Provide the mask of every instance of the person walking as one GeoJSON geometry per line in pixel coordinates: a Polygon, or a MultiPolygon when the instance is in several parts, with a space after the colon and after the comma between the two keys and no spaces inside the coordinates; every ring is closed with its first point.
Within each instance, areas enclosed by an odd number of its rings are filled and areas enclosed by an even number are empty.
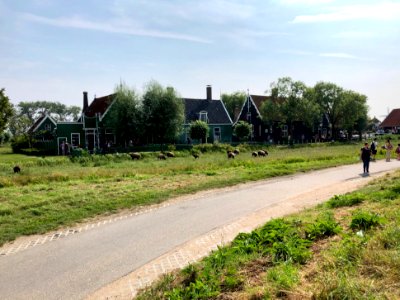
{"type": "Polygon", "coordinates": [[[393,144],[392,146],[390,138],[388,138],[385,145],[386,153],[386,162],[390,162],[391,156],[391,152],[393,148],[393,144]]]}
{"type": "Polygon", "coordinates": [[[363,162],[363,170],[364,174],[368,174],[369,172],[369,164],[371,155],[371,151],[369,147],[368,143],[365,143],[363,148],[361,148],[361,152],[360,155],[361,159],[363,162]]]}
{"type": "Polygon", "coordinates": [[[375,157],[377,153],[377,149],[378,145],[377,140],[375,137],[371,143],[370,147],[371,153],[371,160],[374,161],[375,161],[375,157]]]}
{"type": "Polygon", "coordinates": [[[396,148],[395,152],[397,155],[397,160],[399,160],[400,162],[400,143],[399,143],[397,148],[396,148]]]}

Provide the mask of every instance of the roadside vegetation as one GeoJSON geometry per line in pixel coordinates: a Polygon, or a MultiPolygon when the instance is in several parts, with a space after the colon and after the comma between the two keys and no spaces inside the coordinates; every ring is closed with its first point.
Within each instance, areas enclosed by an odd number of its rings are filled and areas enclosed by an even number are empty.
{"type": "Polygon", "coordinates": [[[2,147],[0,158],[0,245],[13,240],[19,236],[42,233],[98,216],[117,212],[124,209],[134,210],[146,205],[159,203],[169,198],[202,190],[229,186],[239,183],[302,172],[357,162],[359,146],[355,144],[339,145],[320,144],[288,148],[284,146],[268,148],[269,157],[252,157],[252,151],[258,146],[239,145],[240,153],[233,159],[228,159],[226,151],[234,148],[229,145],[200,144],[194,147],[192,151],[174,152],[175,157],[164,160],[157,159],[159,152],[143,152],[141,160],[132,160],[128,154],[88,155],[72,157],[32,157],[11,153],[10,148],[2,147]],[[20,165],[21,173],[13,173],[14,165],[20,165]],[[194,152],[201,156],[197,160],[192,156],[194,152]]]}
{"type": "Polygon", "coordinates": [[[138,295],[136,299],[301,299],[400,299],[400,171],[373,182],[367,187],[355,192],[334,197],[325,203],[314,208],[283,218],[272,220],[250,233],[240,233],[230,245],[220,247],[199,262],[164,276],[150,287],[138,295]]]}

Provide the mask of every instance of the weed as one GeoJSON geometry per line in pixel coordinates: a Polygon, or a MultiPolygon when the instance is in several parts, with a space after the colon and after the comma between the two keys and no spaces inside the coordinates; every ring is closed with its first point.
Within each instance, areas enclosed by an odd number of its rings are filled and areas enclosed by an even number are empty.
{"type": "Polygon", "coordinates": [[[326,206],[329,208],[335,208],[347,206],[351,206],[356,205],[363,202],[365,196],[359,193],[351,193],[353,194],[337,195],[336,195],[328,201],[326,202],[326,206]]]}
{"type": "Polygon", "coordinates": [[[371,228],[379,225],[383,223],[383,218],[378,215],[378,214],[365,211],[361,210],[359,210],[354,213],[351,221],[350,228],[354,230],[367,230],[371,228]]]}
{"type": "Polygon", "coordinates": [[[316,240],[334,235],[338,234],[341,230],[341,228],[337,222],[335,220],[332,213],[328,212],[326,212],[319,216],[319,218],[313,223],[306,226],[305,232],[306,238],[312,240],[316,240]]]}

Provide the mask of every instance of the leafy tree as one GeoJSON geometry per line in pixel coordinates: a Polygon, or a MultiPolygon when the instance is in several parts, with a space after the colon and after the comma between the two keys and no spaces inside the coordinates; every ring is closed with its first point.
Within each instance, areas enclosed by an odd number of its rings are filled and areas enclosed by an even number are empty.
{"type": "Polygon", "coordinates": [[[66,121],[73,120],[77,119],[79,114],[82,109],[77,106],[67,106],[64,104],[58,102],[42,101],[36,101],[32,102],[21,102],[17,105],[18,115],[21,116],[26,116],[30,121],[32,125],[35,121],[35,120],[44,114],[50,115],[54,120],[59,121],[66,121]]]}
{"type": "Polygon", "coordinates": [[[362,136],[362,131],[366,129],[368,122],[368,114],[367,97],[354,91],[347,90],[343,92],[343,101],[342,105],[343,111],[343,116],[341,122],[341,127],[347,130],[350,134],[354,129],[359,133],[360,141],[362,136]]]}
{"type": "Polygon", "coordinates": [[[234,135],[238,137],[240,141],[244,140],[247,140],[249,137],[252,131],[252,125],[244,121],[240,121],[235,125],[234,130],[234,135]]]}
{"type": "Polygon", "coordinates": [[[202,143],[206,142],[206,138],[208,137],[209,133],[209,127],[207,123],[198,119],[190,124],[189,131],[189,135],[191,139],[201,140],[202,143]]]}
{"type": "Polygon", "coordinates": [[[278,121],[288,124],[289,134],[291,134],[293,122],[298,121],[302,122],[306,125],[311,126],[316,119],[320,117],[320,111],[318,105],[314,102],[313,95],[313,90],[308,87],[301,81],[294,81],[289,77],[278,78],[278,81],[271,84],[271,101],[265,101],[261,108],[261,112],[264,122],[271,123],[278,121]]]}
{"type": "Polygon", "coordinates": [[[225,106],[232,120],[234,120],[235,116],[235,113],[239,111],[242,108],[243,104],[246,100],[246,93],[241,91],[238,91],[231,94],[222,94],[221,99],[225,106]]]}
{"type": "Polygon", "coordinates": [[[175,140],[181,131],[184,118],[184,107],[181,99],[172,87],[165,88],[155,81],[151,81],[146,86],[142,101],[142,111],[144,131],[150,142],[157,142],[162,143],[166,141],[171,141],[175,140]]]}
{"type": "Polygon", "coordinates": [[[3,88],[1,89],[0,90],[0,133],[2,133],[5,129],[7,125],[7,124],[13,115],[14,114],[14,110],[12,104],[11,104],[9,99],[5,94],[5,89],[3,88]]]}
{"type": "Polygon", "coordinates": [[[106,121],[106,126],[113,128],[118,141],[126,146],[130,140],[135,140],[139,138],[141,134],[140,117],[140,100],[138,94],[135,90],[129,88],[123,82],[115,88],[115,98],[109,112],[109,117],[106,121]]]}

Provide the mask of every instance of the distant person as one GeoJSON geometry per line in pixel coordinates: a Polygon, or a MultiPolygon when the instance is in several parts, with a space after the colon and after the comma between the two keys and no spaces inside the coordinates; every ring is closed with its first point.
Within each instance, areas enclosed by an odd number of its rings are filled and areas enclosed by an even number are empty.
{"type": "Polygon", "coordinates": [[[371,153],[371,160],[374,161],[375,161],[376,158],[375,157],[377,153],[377,151],[378,143],[376,138],[375,137],[371,143],[370,147],[371,153]]]}
{"type": "Polygon", "coordinates": [[[371,154],[371,149],[367,146],[369,146],[368,143],[365,143],[363,148],[361,148],[361,152],[360,155],[361,159],[363,162],[363,170],[364,174],[368,174],[369,172],[369,165],[371,154]]]}
{"type": "Polygon", "coordinates": [[[388,138],[385,144],[386,156],[386,162],[390,162],[391,156],[391,152],[393,148],[393,145],[391,143],[390,137],[389,140],[388,138]]]}
{"type": "Polygon", "coordinates": [[[397,160],[399,160],[400,162],[400,144],[398,144],[398,146],[395,151],[395,152],[397,155],[397,160]]]}

